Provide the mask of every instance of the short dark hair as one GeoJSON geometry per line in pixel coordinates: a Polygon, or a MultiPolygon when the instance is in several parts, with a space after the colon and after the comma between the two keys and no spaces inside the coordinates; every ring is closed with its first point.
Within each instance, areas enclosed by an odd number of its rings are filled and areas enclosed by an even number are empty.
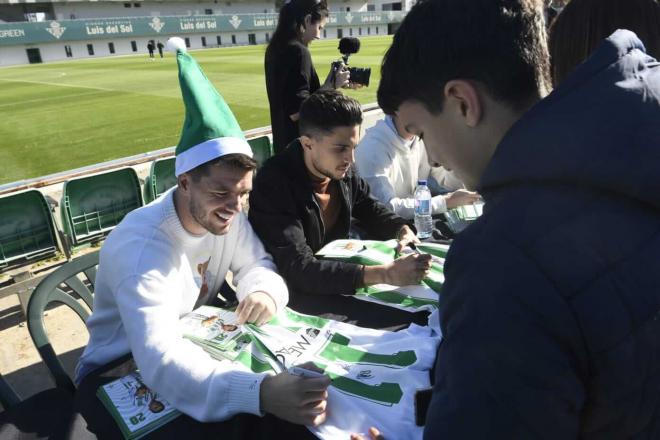
{"type": "Polygon", "coordinates": [[[257,162],[252,158],[244,154],[236,153],[228,154],[208,161],[198,166],[187,172],[196,184],[201,178],[208,175],[210,167],[221,164],[225,164],[238,169],[243,170],[246,172],[253,171],[257,168],[257,162]]]}
{"type": "Polygon", "coordinates": [[[378,96],[378,103],[385,113],[393,114],[405,100],[414,100],[423,104],[428,111],[435,114],[441,111],[444,103],[443,90],[446,83],[453,79],[469,79],[481,83],[493,98],[506,103],[516,110],[529,105],[530,101],[538,98],[549,88],[547,43],[543,9],[540,0],[420,0],[407,15],[395,35],[392,43],[383,60],[378,96]]]}
{"type": "Polygon", "coordinates": [[[656,58],[660,57],[660,4],[655,0],[571,0],[554,21],[550,29],[549,45],[552,63],[552,79],[555,86],[561,83],[575,67],[587,59],[602,41],[618,29],[627,29],[636,33],[643,42],[649,54],[656,58]]]}
{"type": "Polygon", "coordinates": [[[308,97],[302,104],[299,113],[299,131],[301,135],[313,136],[318,134],[327,135],[336,127],[361,125],[363,119],[361,107],[358,101],[335,90],[319,90],[308,97]]]}

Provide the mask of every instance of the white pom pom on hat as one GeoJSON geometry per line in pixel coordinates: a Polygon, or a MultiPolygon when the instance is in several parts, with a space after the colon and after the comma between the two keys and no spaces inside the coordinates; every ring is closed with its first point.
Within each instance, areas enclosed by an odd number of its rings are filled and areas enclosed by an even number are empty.
{"type": "Polygon", "coordinates": [[[172,37],[167,40],[166,46],[169,51],[176,52],[180,51],[182,52],[186,52],[187,48],[186,47],[185,41],[180,37],[172,37]]]}

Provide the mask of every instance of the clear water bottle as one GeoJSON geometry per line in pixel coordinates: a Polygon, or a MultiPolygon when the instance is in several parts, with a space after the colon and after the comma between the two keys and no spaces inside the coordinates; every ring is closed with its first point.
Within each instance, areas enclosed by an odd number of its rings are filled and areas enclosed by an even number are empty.
{"type": "Polygon", "coordinates": [[[414,221],[418,238],[423,239],[428,238],[432,235],[433,223],[431,209],[431,193],[427,185],[426,180],[419,180],[414,193],[415,208],[414,221]]]}

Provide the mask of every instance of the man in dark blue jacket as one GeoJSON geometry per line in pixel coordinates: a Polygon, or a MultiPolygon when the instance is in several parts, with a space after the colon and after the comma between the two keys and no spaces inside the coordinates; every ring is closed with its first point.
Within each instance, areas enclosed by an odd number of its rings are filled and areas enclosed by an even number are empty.
{"type": "Polygon", "coordinates": [[[645,54],[643,43],[630,31],[617,31],[555,91],[544,99],[548,59],[540,5],[530,0],[422,0],[408,13],[385,56],[378,98],[386,113],[396,113],[409,131],[423,137],[431,160],[454,170],[464,183],[482,194],[486,202],[483,216],[457,237],[448,254],[440,305],[443,340],[437,356],[436,381],[425,428],[426,439],[624,439],[659,439],[660,431],[660,64],[645,54]]]}

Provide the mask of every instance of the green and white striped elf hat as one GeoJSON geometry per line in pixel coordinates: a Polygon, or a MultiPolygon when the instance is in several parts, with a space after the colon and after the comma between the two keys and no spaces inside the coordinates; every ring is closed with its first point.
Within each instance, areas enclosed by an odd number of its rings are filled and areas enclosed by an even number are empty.
{"type": "Polygon", "coordinates": [[[176,148],[175,176],[179,176],[209,161],[225,155],[238,153],[252,157],[253,153],[243,134],[242,130],[228,105],[203,72],[201,68],[191,55],[187,53],[184,40],[178,37],[168,39],[167,48],[176,53],[179,72],[179,80],[185,108],[185,118],[180,139],[176,148]]]}

